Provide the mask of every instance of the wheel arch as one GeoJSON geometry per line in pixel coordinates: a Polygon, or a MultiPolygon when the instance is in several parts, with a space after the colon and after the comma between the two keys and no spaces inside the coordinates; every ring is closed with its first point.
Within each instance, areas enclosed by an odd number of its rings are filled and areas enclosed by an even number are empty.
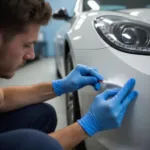
{"type": "Polygon", "coordinates": [[[73,69],[76,65],[76,63],[73,51],[72,46],[69,41],[70,40],[66,39],[64,45],[64,51],[65,49],[64,56],[64,63],[65,65],[65,61],[68,53],[70,52],[72,57],[73,69]]]}
{"type": "Polygon", "coordinates": [[[65,42],[64,46],[65,50],[65,54],[64,58],[66,58],[63,60],[66,60],[67,55],[70,51],[70,48],[69,43],[66,39],[65,42]]]}
{"type": "MultiPolygon", "coordinates": [[[[73,53],[71,50],[71,46],[70,46],[68,41],[66,40],[65,39],[64,49],[65,47],[64,51],[65,50],[64,54],[64,58],[65,70],[65,75],[66,73],[66,60],[68,59],[66,59],[69,52],[71,53],[71,57],[72,55],[74,58],[73,53]]],[[[79,93],[76,91],[74,94],[74,96],[76,100],[75,99],[74,103],[75,101],[74,106],[75,104],[78,109],[76,109],[77,113],[76,111],[77,115],[76,113],[77,120],[81,118],[81,113],[80,104],[79,97],[79,93]]],[[[83,149],[81,150],[86,150],[86,147],[85,142],[81,142],[77,147],[76,146],[77,150],[83,149]]],[[[72,66],[74,69],[75,65],[75,60],[74,62],[75,59],[72,60],[72,65],[74,66],[72,66]]]]}

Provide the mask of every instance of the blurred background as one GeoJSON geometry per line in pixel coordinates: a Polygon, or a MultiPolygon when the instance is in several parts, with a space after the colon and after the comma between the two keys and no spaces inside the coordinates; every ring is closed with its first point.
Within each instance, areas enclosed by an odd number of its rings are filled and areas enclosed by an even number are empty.
{"type": "MultiPolygon", "coordinates": [[[[66,24],[66,21],[57,20],[51,19],[51,20],[48,25],[49,26],[43,27],[41,29],[41,33],[45,39],[44,38],[45,43],[46,47],[45,45],[46,49],[44,53],[43,51],[43,55],[47,57],[51,57],[55,56],[54,44],[54,40],[57,32],[60,28],[61,27],[66,24]]],[[[52,7],[53,11],[54,12],[59,9],[64,7],[65,8],[66,8],[70,16],[71,15],[72,17],[74,10],[74,6],[76,2],[76,0],[46,0],[48,3],[49,1],[52,7]]],[[[37,47],[38,49],[38,46],[37,47]]]]}

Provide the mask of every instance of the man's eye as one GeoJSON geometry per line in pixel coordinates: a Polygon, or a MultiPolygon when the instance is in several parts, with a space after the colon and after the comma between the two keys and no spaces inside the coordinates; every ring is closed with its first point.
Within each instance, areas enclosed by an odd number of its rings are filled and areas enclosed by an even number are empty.
{"type": "Polygon", "coordinates": [[[31,45],[24,45],[25,48],[31,48],[31,45]]]}

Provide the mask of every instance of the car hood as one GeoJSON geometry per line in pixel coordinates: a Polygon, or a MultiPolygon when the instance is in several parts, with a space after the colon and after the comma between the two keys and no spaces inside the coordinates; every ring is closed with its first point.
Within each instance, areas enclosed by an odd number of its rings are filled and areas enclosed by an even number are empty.
{"type": "Polygon", "coordinates": [[[142,9],[130,9],[122,10],[119,12],[125,13],[131,16],[134,16],[141,21],[148,23],[150,23],[150,14],[149,16],[150,12],[150,8],[146,8],[142,9]]]}
{"type": "Polygon", "coordinates": [[[91,11],[83,13],[76,17],[76,19],[72,25],[67,35],[68,41],[69,41],[72,48],[72,49],[77,50],[88,50],[92,49],[94,50],[110,47],[110,45],[109,45],[105,42],[103,40],[99,35],[95,29],[94,24],[93,26],[93,21],[98,17],[106,15],[112,15],[124,17],[134,20],[141,21],[146,23],[150,25],[150,16],[147,14],[150,14],[150,9],[146,8],[144,9],[130,9],[118,11],[91,11]]]}
{"type": "MultiPolygon", "coordinates": [[[[125,17],[130,16],[133,18],[137,20],[142,21],[146,23],[149,23],[150,25],[150,14],[149,16],[150,12],[150,8],[140,8],[138,9],[127,9],[115,11],[112,12],[115,12],[111,14],[113,15],[116,11],[117,13],[115,14],[123,14],[121,15],[125,14],[127,16],[125,17]]],[[[101,11],[94,11],[96,12],[100,14],[101,14],[101,11]]],[[[89,12],[86,13],[89,14],[89,12]]],[[[108,12],[107,10],[106,12],[108,12]]]]}

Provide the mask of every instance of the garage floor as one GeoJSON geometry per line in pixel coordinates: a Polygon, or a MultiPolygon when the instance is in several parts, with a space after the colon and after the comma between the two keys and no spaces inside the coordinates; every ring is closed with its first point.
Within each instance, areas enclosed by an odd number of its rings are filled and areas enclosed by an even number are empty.
{"type": "MultiPolygon", "coordinates": [[[[2,79],[0,79],[0,83],[1,87],[21,85],[28,85],[35,84],[41,82],[47,82],[54,80],[52,79],[56,79],[56,75],[55,60],[52,58],[43,58],[45,59],[35,61],[28,64],[18,70],[13,78],[8,80],[2,79]]],[[[62,96],[46,102],[52,104],[55,108],[57,113],[58,121],[57,130],[62,128],[66,127],[66,112],[65,99],[65,95],[62,96]]]]}

